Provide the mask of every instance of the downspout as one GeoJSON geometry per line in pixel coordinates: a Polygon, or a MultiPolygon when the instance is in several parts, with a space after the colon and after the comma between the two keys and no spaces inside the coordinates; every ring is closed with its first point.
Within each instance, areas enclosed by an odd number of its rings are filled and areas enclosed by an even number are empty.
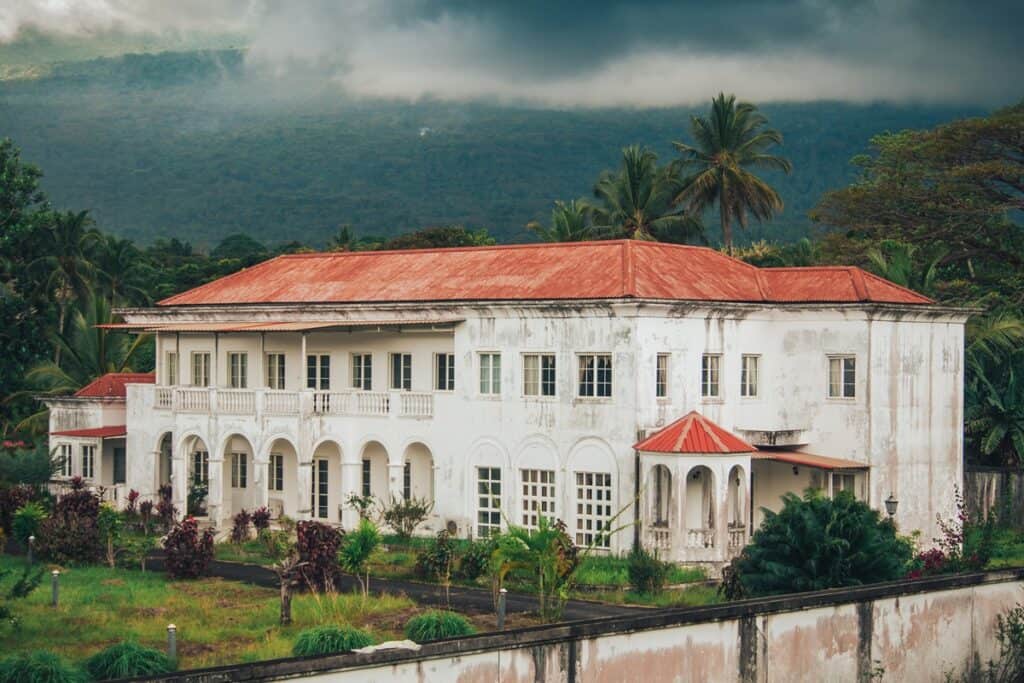
{"type": "Polygon", "coordinates": [[[634,450],[634,462],[635,466],[634,479],[634,531],[633,548],[635,552],[639,552],[641,545],[640,512],[640,479],[641,475],[640,454],[638,450],[634,450]]]}

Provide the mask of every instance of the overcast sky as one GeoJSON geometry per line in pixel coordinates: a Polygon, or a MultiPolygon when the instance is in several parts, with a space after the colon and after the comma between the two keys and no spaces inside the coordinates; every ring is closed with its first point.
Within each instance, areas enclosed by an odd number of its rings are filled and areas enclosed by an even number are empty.
{"type": "Polygon", "coordinates": [[[494,99],[548,106],[662,106],[703,102],[720,89],[757,102],[825,99],[950,102],[1000,104],[1024,97],[1024,0],[762,0],[563,0],[350,0],[3,0],[0,4],[0,42],[17,40],[26,29],[59,36],[107,36],[110,32],[244,34],[250,46],[246,61],[254,72],[284,78],[295,73],[318,74],[351,94],[393,98],[494,99]]]}

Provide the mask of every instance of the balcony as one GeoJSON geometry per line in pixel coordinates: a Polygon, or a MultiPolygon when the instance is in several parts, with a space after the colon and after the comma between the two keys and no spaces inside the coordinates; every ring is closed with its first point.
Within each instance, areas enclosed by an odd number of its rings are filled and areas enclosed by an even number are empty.
{"type": "Polygon", "coordinates": [[[434,417],[434,394],[426,392],[396,391],[392,392],[350,391],[284,391],[265,389],[236,389],[153,386],[153,405],[156,410],[190,413],[216,413],[230,415],[251,415],[300,416],[319,415],[396,417],[418,419],[429,419],[434,417]]]}

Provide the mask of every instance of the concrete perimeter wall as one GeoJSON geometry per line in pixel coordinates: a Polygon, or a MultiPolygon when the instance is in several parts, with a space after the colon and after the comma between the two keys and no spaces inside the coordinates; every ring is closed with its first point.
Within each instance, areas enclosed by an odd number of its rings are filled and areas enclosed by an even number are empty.
{"type": "Polygon", "coordinates": [[[515,630],[427,644],[419,652],[399,651],[309,659],[293,659],[186,672],[160,679],[191,682],[303,679],[314,681],[422,683],[440,681],[506,683],[620,681],[710,681],[756,683],[796,681],[943,681],[945,672],[958,672],[978,661],[985,662],[999,653],[995,635],[996,616],[1024,599],[1024,571],[1004,571],[881,584],[855,589],[841,589],[700,608],[655,610],[638,615],[515,630]]]}

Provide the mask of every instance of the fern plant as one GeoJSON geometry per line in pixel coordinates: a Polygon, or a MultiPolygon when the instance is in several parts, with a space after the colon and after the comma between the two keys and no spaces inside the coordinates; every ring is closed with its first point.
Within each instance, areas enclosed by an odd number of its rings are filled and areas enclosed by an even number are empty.
{"type": "Polygon", "coordinates": [[[369,646],[373,644],[373,638],[366,632],[350,626],[337,626],[329,625],[304,630],[298,636],[293,646],[293,655],[298,656],[315,656],[342,653],[369,646]]]}

